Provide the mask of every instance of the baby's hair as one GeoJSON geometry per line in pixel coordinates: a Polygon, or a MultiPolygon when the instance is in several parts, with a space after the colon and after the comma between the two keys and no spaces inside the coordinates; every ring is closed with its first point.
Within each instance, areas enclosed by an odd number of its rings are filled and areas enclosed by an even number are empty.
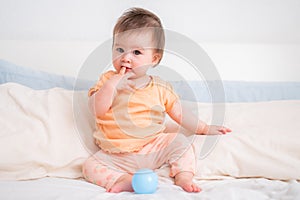
{"type": "Polygon", "coordinates": [[[161,59],[163,55],[163,51],[165,43],[165,37],[164,32],[161,21],[160,20],[155,14],[149,11],[142,8],[138,8],[134,7],[127,10],[126,10],[118,20],[114,28],[113,33],[114,36],[122,32],[133,30],[137,29],[137,30],[140,29],[144,28],[148,28],[153,31],[153,38],[155,42],[156,50],[161,56],[160,60],[161,59]]]}

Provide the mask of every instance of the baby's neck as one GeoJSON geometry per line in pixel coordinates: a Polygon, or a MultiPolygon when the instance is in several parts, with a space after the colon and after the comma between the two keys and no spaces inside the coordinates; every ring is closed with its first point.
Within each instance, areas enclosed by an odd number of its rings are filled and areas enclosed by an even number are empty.
{"type": "Polygon", "coordinates": [[[135,88],[138,89],[144,88],[145,87],[151,82],[152,78],[152,77],[148,75],[143,75],[145,76],[134,79],[130,79],[135,83],[135,88]]]}

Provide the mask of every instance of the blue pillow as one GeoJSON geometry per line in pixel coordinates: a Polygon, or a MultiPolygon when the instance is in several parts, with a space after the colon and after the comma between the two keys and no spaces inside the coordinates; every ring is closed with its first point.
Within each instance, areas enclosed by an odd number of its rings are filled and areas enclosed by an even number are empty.
{"type": "Polygon", "coordinates": [[[236,81],[206,81],[208,82],[200,81],[189,81],[185,82],[181,81],[176,81],[171,83],[172,84],[176,92],[180,95],[181,99],[185,100],[203,102],[258,102],[263,101],[286,100],[300,100],[300,82],[258,82],[236,81]]]}
{"type": "MultiPolygon", "coordinates": [[[[171,81],[172,84],[176,92],[180,95],[181,99],[185,100],[203,102],[257,102],[262,101],[285,100],[300,100],[300,82],[257,82],[235,81],[171,81]]],[[[59,87],[71,90],[87,90],[94,85],[96,81],[78,80],[76,78],[53,74],[16,65],[0,59],[0,84],[8,82],[15,82],[37,90],[42,89],[47,89],[55,87],[59,87]]]]}
{"type": "Polygon", "coordinates": [[[21,66],[18,66],[9,62],[0,59],[0,84],[8,82],[15,82],[37,90],[47,89],[55,87],[59,87],[70,90],[86,90],[94,84],[90,81],[80,80],[76,80],[76,78],[44,72],[42,71],[36,70],[21,66]]]}

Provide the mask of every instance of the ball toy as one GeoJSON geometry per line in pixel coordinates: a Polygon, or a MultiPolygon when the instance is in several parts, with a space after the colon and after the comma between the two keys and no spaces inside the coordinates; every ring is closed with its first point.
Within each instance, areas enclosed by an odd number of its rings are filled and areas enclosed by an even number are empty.
{"type": "Polygon", "coordinates": [[[132,179],[132,186],[136,194],[151,194],[155,192],[157,188],[158,182],[158,177],[156,173],[153,170],[149,169],[141,169],[137,171],[136,171],[133,176],[132,179]]]}

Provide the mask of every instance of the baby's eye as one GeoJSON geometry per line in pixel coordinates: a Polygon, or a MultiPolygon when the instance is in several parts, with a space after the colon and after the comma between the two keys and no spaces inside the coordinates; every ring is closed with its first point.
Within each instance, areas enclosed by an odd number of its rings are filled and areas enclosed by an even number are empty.
{"type": "Polygon", "coordinates": [[[134,50],[133,53],[134,55],[138,55],[142,54],[141,51],[137,50],[134,50]]]}
{"type": "Polygon", "coordinates": [[[120,53],[124,53],[124,50],[121,48],[116,48],[116,51],[120,53]]]}

